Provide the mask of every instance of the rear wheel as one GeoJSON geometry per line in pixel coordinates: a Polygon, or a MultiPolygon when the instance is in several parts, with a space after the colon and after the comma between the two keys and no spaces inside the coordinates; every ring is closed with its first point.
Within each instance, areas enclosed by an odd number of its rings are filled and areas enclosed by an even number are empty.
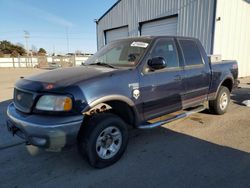
{"type": "Polygon", "coordinates": [[[215,100],[209,101],[209,109],[216,114],[220,115],[224,114],[227,110],[230,102],[230,92],[228,88],[224,86],[221,86],[219,90],[218,94],[215,100]]]}
{"type": "Polygon", "coordinates": [[[86,123],[85,127],[79,134],[79,139],[78,146],[80,153],[84,155],[87,159],[89,161],[90,165],[96,168],[103,168],[113,164],[120,159],[125,150],[127,146],[128,140],[128,131],[126,123],[117,116],[113,114],[107,113],[103,113],[101,114],[97,114],[91,117],[86,123]]]}

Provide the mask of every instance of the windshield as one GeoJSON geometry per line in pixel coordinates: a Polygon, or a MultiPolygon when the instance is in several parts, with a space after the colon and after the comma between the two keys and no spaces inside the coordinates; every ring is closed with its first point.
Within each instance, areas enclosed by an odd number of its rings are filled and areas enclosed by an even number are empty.
{"type": "Polygon", "coordinates": [[[113,42],[112,42],[101,49],[85,62],[85,65],[91,65],[95,64],[100,65],[110,65],[116,67],[130,67],[135,66],[148,47],[151,40],[149,39],[127,39],[125,40],[121,40],[113,42]]]}

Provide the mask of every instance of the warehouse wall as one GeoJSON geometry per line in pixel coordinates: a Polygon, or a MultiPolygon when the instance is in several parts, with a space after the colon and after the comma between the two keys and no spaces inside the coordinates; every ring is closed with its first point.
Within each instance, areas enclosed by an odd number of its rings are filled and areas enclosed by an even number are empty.
{"type": "Polygon", "coordinates": [[[129,36],[138,36],[139,34],[138,30],[140,21],[141,22],[167,16],[178,14],[178,22],[177,35],[182,36],[187,36],[196,37],[200,39],[206,50],[209,54],[211,51],[211,45],[213,29],[214,0],[122,0],[98,22],[97,29],[97,44],[99,50],[104,44],[104,31],[108,29],[119,27],[123,26],[128,25],[129,29],[129,36]]]}
{"type": "Polygon", "coordinates": [[[249,50],[250,46],[250,5],[247,1],[241,0],[217,0],[217,7],[216,16],[217,20],[215,26],[215,35],[214,50],[214,54],[222,54],[222,59],[236,59],[239,64],[239,76],[242,77],[246,76],[250,76],[250,54],[249,50]]]}

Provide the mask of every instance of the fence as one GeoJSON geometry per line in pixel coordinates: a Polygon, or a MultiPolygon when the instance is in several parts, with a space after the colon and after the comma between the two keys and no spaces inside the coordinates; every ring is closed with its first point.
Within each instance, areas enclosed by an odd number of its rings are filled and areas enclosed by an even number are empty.
{"type": "Polygon", "coordinates": [[[0,58],[0,68],[6,68],[10,67],[17,68],[32,68],[36,67],[40,68],[59,67],[65,67],[78,66],[85,62],[90,56],[38,56],[34,57],[22,57],[4,58],[0,58]]]}

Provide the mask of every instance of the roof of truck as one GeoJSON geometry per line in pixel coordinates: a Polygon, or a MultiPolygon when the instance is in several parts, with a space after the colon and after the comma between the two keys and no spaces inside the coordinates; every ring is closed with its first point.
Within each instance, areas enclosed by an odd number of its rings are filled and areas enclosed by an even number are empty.
{"type": "Polygon", "coordinates": [[[131,40],[135,39],[133,40],[140,39],[150,39],[165,38],[170,38],[185,39],[190,39],[194,40],[195,38],[195,40],[198,38],[191,37],[177,36],[171,36],[165,35],[167,36],[145,36],[131,37],[120,39],[117,40],[125,40],[129,39],[131,40]]]}

